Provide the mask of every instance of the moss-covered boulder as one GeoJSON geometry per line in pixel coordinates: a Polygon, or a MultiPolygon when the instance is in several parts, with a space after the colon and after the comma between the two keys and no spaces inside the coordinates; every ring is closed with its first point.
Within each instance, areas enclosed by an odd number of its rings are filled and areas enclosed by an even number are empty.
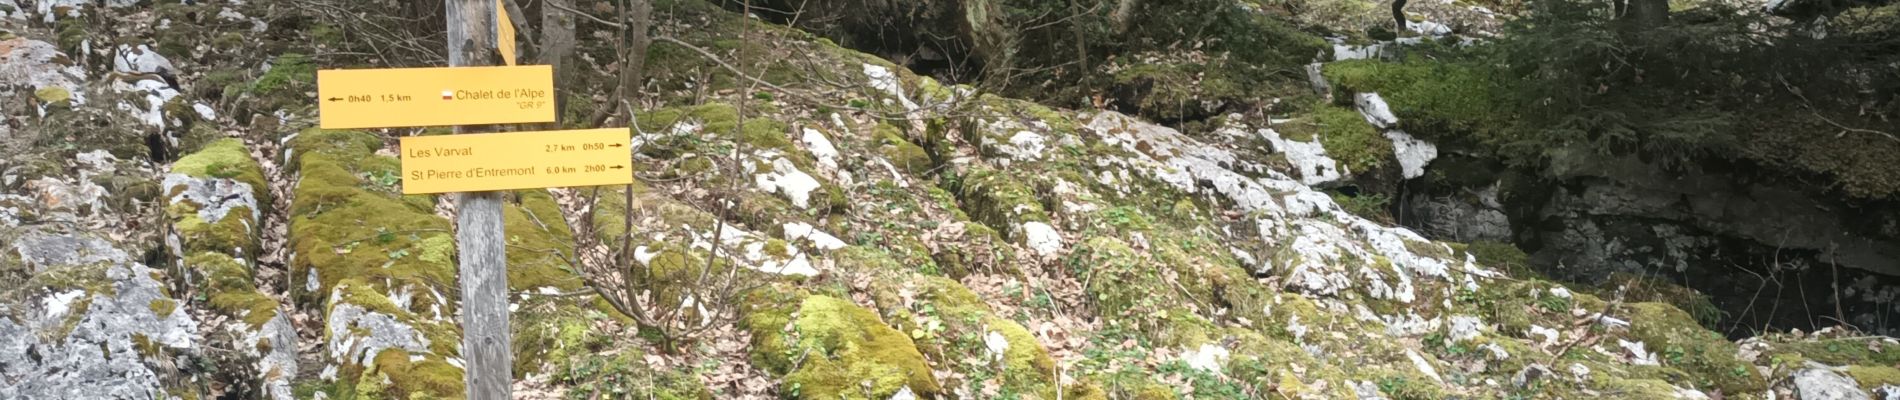
{"type": "Polygon", "coordinates": [[[221,328],[238,334],[210,336],[208,346],[241,356],[243,361],[254,365],[254,376],[233,378],[254,381],[232,387],[230,393],[279,399],[292,398],[290,380],[297,375],[296,334],[278,301],[258,290],[256,265],[262,225],[261,208],[270,204],[261,168],[238,139],[222,139],[176,161],[163,183],[171,204],[166,209],[173,225],[173,240],[178,246],[177,263],[185,272],[182,278],[199,306],[225,317],[221,328]]]}
{"type": "Polygon", "coordinates": [[[376,396],[460,397],[462,369],[448,362],[458,354],[461,340],[451,293],[455,293],[454,245],[444,219],[432,213],[433,201],[426,197],[397,195],[395,158],[373,154],[383,146],[380,137],[365,132],[307,130],[289,143],[300,176],[289,212],[292,250],[291,283],[301,304],[318,305],[324,324],[325,379],[331,396],[353,393],[376,396]],[[400,352],[404,357],[384,356],[389,352],[400,352]]]}
{"type": "Polygon", "coordinates": [[[753,334],[752,358],[756,364],[783,378],[779,389],[787,396],[803,399],[883,399],[905,390],[924,396],[937,396],[942,390],[910,337],[886,325],[876,313],[835,297],[778,291],[768,288],[754,294],[741,325],[753,334]]]}

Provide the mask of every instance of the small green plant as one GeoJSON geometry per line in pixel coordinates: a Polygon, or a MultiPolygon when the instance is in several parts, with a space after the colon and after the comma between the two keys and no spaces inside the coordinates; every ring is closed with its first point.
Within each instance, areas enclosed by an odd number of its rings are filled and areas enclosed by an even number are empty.
{"type": "Polygon", "coordinates": [[[1537,304],[1543,309],[1550,312],[1561,313],[1569,312],[1572,305],[1571,299],[1547,293],[1537,298],[1537,304]]]}
{"type": "Polygon", "coordinates": [[[1394,221],[1389,211],[1390,197],[1382,194],[1372,194],[1362,193],[1356,196],[1349,196],[1335,192],[1332,196],[1336,203],[1349,213],[1378,223],[1390,224],[1394,221]]]}

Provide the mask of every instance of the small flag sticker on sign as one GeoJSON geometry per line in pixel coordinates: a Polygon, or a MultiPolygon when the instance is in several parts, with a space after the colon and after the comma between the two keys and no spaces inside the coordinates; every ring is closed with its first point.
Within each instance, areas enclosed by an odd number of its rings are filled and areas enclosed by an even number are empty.
{"type": "Polygon", "coordinates": [[[453,95],[454,95],[453,91],[449,90],[442,90],[441,95],[443,100],[453,100],[453,95]]]}

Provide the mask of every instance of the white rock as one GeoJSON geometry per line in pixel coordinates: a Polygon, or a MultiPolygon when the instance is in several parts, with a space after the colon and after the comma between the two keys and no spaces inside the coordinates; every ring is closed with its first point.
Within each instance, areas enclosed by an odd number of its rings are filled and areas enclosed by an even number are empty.
{"type": "Polygon", "coordinates": [[[1884,384],[1874,390],[1874,394],[1876,400],[1900,400],[1900,385],[1884,384]]]}
{"type": "Polygon", "coordinates": [[[19,7],[15,0],[0,0],[0,19],[25,19],[25,11],[19,7]],[[7,10],[14,10],[12,11],[5,11],[7,10]]]}
{"type": "Polygon", "coordinates": [[[1475,338],[1481,335],[1481,330],[1484,326],[1483,321],[1479,318],[1474,316],[1460,315],[1454,315],[1449,318],[1450,322],[1450,327],[1449,338],[1454,342],[1464,342],[1475,338]]]}
{"type": "Polygon", "coordinates": [[[1640,341],[1633,342],[1621,339],[1618,339],[1618,345],[1630,354],[1630,362],[1636,365],[1660,365],[1656,353],[1646,351],[1645,344],[1640,341]]]}
{"type": "Polygon", "coordinates": [[[809,208],[810,193],[819,188],[820,184],[815,178],[798,169],[789,159],[778,157],[773,157],[771,172],[755,175],[755,187],[764,192],[782,194],[795,206],[801,209],[809,208]]]}
{"type": "Polygon", "coordinates": [[[869,80],[869,84],[875,89],[881,90],[894,96],[908,110],[916,110],[919,106],[905,96],[903,89],[896,76],[890,69],[882,66],[867,63],[863,65],[863,71],[869,80]]]}
{"type": "Polygon", "coordinates": [[[1395,127],[1399,121],[1398,117],[1391,111],[1389,105],[1378,93],[1369,92],[1355,94],[1355,103],[1366,120],[1376,127],[1383,129],[1395,127]]]}
{"type": "Polygon", "coordinates": [[[1407,348],[1406,355],[1410,360],[1418,371],[1430,378],[1435,382],[1440,384],[1444,383],[1443,379],[1433,366],[1425,359],[1414,350],[1407,348]]]}
{"type": "Polygon", "coordinates": [[[1441,36],[1451,34],[1452,32],[1451,28],[1443,24],[1429,21],[1408,22],[1407,29],[1425,36],[1441,36]]]}
{"type": "Polygon", "coordinates": [[[201,103],[196,103],[192,105],[194,109],[203,120],[215,120],[217,115],[215,109],[214,109],[208,105],[201,103]]]}
{"type": "Polygon", "coordinates": [[[1257,131],[1272,144],[1275,151],[1285,156],[1287,160],[1301,176],[1300,183],[1307,185],[1316,185],[1341,179],[1346,172],[1340,163],[1328,157],[1323,146],[1316,137],[1311,143],[1282,138],[1276,131],[1270,129],[1257,131]]]}
{"type": "Polygon", "coordinates": [[[1202,345],[1197,349],[1186,350],[1182,352],[1182,357],[1190,367],[1204,371],[1217,374],[1221,372],[1221,363],[1230,357],[1230,351],[1224,347],[1211,343],[1202,345]]]}
{"type": "Polygon", "coordinates": [[[832,235],[818,230],[810,224],[799,222],[791,222],[782,225],[786,241],[809,240],[815,248],[822,250],[836,250],[847,246],[844,242],[832,235]]]}
{"type": "Polygon", "coordinates": [[[1434,144],[1413,137],[1402,130],[1393,129],[1386,131],[1384,135],[1391,141],[1394,147],[1395,155],[1400,164],[1403,178],[1410,179],[1419,177],[1424,174],[1424,167],[1438,156],[1438,150],[1434,144]]]}
{"type": "Polygon", "coordinates": [[[115,71],[122,73],[135,74],[175,73],[176,69],[170,60],[146,45],[139,45],[135,47],[120,44],[115,51],[114,66],[115,71]]]}
{"type": "MultiPolygon", "coordinates": [[[[0,82],[5,82],[10,86],[22,86],[29,92],[55,87],[66,90],[71,96],[72,103],[76,105],[84,104],[86,99],[82,84],[87,77],[85,69],[76,63],[63,61],[67,56],[58,50],[58,46],[42,41],[23,39],[12,39],[7,41],[12,44],[10,51],[0,55],[0,82]]],[[[11,88],[0,88],[0,93],[10,92],[11,88]]]]}
{"type": "Polygon", "coordinates": [[[643,245],[635,248],[633,256],[636,261],[643,265],[651,265],[651,261],[661,253],[653,250],[648,247],[643,245]]]}
{"type": "Polygon", "coordinates": [[[1016,132],[1009,140],[1009,146],[1003,146],[1002,151],[1017,160],[1032,160],[1040,158],[1047,149],[1044,136],[1025,130],[1016,132]]]}
{"type": "Polygon", "coordinates": [[[911,389],[907,386],[900,389],[901,390],[886,400],[917,400],[917,397],[911,389]]]}
{"type": "Polygon", "coordinates": [[[992,361],[1000,361],[1006,356],[1011,344],[1009,342],[1006,337],[999,333],[994,331],[988,331],[984,337],[984,343],[987,351],[988,351],[992,361]]]}
{"type": "Polygon", "coordinates": [[[1543,340],[1539,344],[1543,347],[1548,347],[1556,344],[1561,334],[1556,330],[1533,324],[1528,332],[1530,336],[1542,336],[1543,340]]]}
{"type": "Polygon", "coordinates": [[[1708,395],[1700,391],[1693,389],[1679,387],[1675,387],[1675,398],[1679,400],[1708,400],[1711,398],[1708,395]]]}
{"type": "Polygon", "coordinates": [[[1033,221],[1024,223],[1022,227],[1025,237],[1025,243],[1038,254],[1044,256],[1053,256],[1059,253],[1063,247],[1061,235],[1054,227],[1046,223],[1033,221]]]}
{"type": "Polygon", "coordinates": [[[1375,58],[1381,54],[1385,45],[1381,43],[1376,43],[1364,46],[1354,46],[1342,44],[1333,44],[1333,61],[1339,61],[1375,58]]]}
{"type": "Polygon", "coordinates": [[[1569,368],[1569,372],[1572,374],[1574,378],[1580,381],[1587,381],[1591,374],[1592,370],[1586,366],[1579,363],[1573,363],[1569,368]]]}
{"type": "Polygon", "coordinates": [[[836,171],[838,166],[836,162],[839,152],[822,132],[805,127],[801,140],[806,146],[807,150],[813,154],[822,170],[827,171],[836,171]]]}
{"type": "Polygon", "coordinates": [[[1857,383],[1852,379],[1824,368],[1809,368],[1797,372],[1791,376],[1798,399],[1865,400],[1871,399],[1867,393],[1862,391],[1857,383]]]}
{"type": "Polygon", "coordinates": [[[85,294],[85,290],[73,290],[68,292],[58,293],[42,299],[42,306],[48,316],[64,316],[69,310],[70,304],[85,294]]]}

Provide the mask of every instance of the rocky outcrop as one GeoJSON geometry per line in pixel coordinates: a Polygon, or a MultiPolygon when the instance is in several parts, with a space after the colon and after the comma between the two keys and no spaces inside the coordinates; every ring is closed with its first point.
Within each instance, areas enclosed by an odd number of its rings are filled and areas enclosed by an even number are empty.
{"type": "Polygon", "coordinates": [[[292,399],[291,380],[297,376],[298,338],[284,307],[271,292],[260,291],[258,264],[262,209],[270,203],[261,169],[240,141],[226,138],[178,160],[160,184],[168,197],[166,211],[173,225],[167,241],[174,263],[183,274],[181,286],[198,307],[207,346],[233,371],[219,375],[230,385],[225,389],[228,395],[277,399],[292,399]]]}
{"type": "Polygon", "coordinates": [[[136,205],[155,201],[149,180],[153,172],[141,162],[121,160],[103,152],[89,152],[73,159],[71,174],[11,165],[4,173],[5,189],[0,196],[0,276],[6,277],[0,291],[0,398],[157,398],[205,391],[187,382],[198,373],[197,360],[205,349],[197,323],[174,292],[169,271],[146,265],[144,255],[159,242],[151,226],[138,224],[146,210],[136,205]],[[142,181],[144,190],[122,184],[142,181]]]}

